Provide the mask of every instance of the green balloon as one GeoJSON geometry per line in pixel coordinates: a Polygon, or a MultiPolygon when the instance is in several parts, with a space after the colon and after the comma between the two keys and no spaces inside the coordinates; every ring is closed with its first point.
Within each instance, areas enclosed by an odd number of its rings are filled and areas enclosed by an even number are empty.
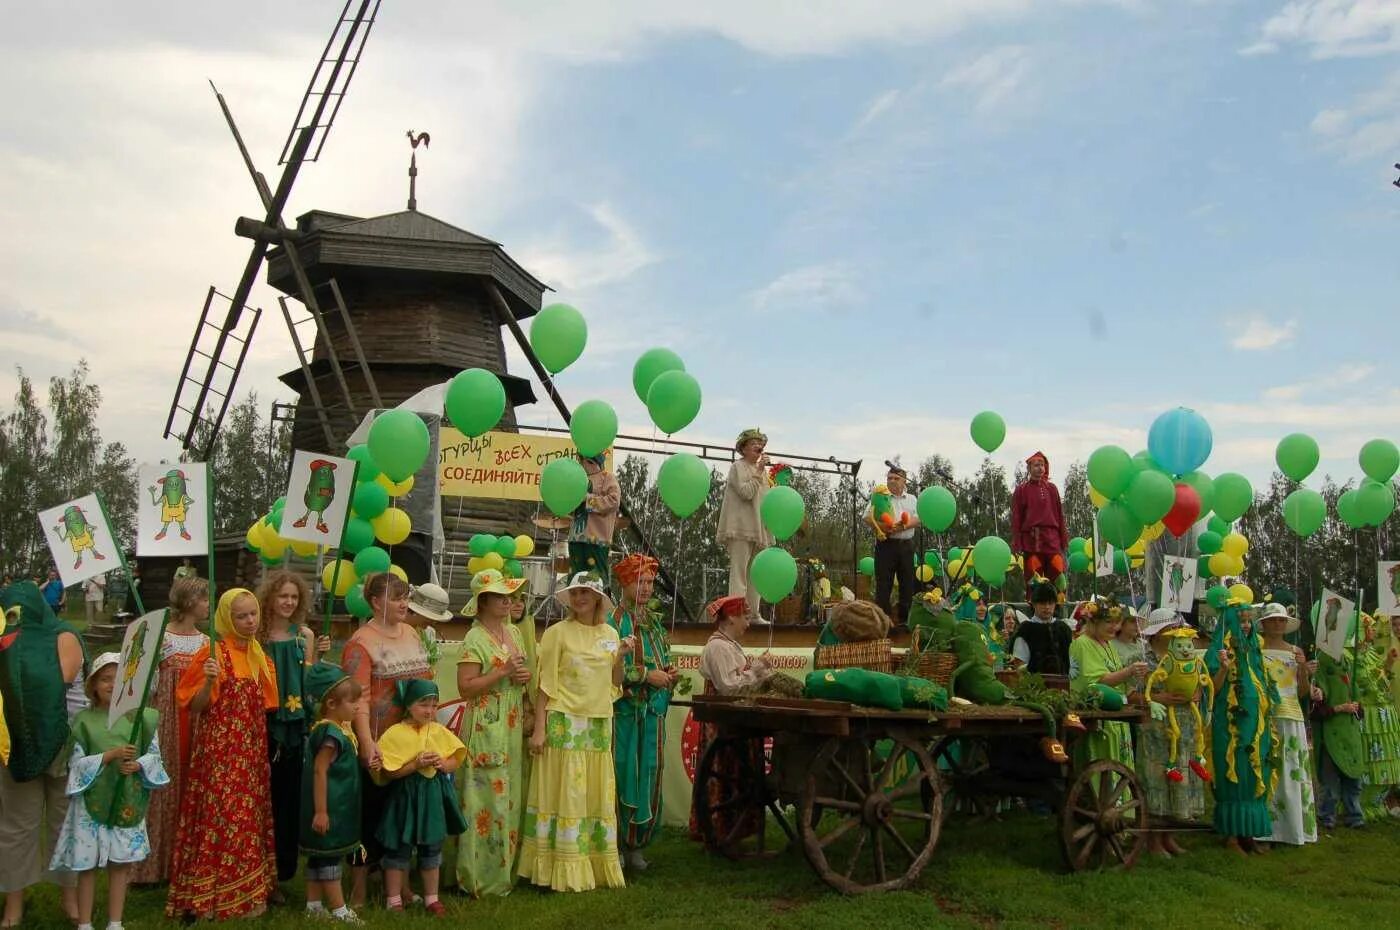
{"type": "Polygon", "coordinates": [[[349,448],[346,457],[358,463],[355,479],[358,484],[372,481],[380,475],[381,471],[379,467],[366,444],[357,444],[349,448]]]}
{"type": "Polygon", "coordinates": [[[374,530],[369,520],[359,516],[351,516],[346,522],[342,537],[340,548],[344,553],[351,554],[357,553],[374,542],[374,530]]]}
{"type": "Polygon", "coordinates": [[[277,555],[271,555],[264,553],[258,557],[265,567],[276,567],[281,565],[283,561],[283,556],[277,555]]]}
{"type": "Polygon", "coordinates": [[[523,577],[523,568],[520,562],[515,559],[509,559],[504,562],[503,573],[507,579],[511,579],[523,577]]]}
{"type": "Polygon", "coordinates": [[[1286,525],[1297,535],[1301,537],[1310,536],[1323,526],[1326,516],[1326,501],[1320,493],[1306,488],[1299,488],[1288,495],[1284,502],[1283,514],[1286,525]]]}
{"type": "Polygon", "coordinates": [[[1362,482],[1357,491],[1357,515],[1369,526],[1378,526],[1386,520],[1395,509],[1395,500],[1393,492],[1389,484],[1379,482],[1368,478],[1362,482]]]}
{"type": "Polygon", "coordinates": [[[1166,516],[1175,503],[1175,487],[1172,479],[1160,471],[1142,470],[1132,476],[1122,501],[1134,517],[1144,525],[1154,523],[1166,516]]]}
{"type": "Polygon", "coordinates": [[[600,400],[589,400],[580,404],[573,412],[570,424],[570,432],[579,453],[587,457],[592,457],[602,453],[612,445],[616,438],[618,427],[618,419],[615,411],[610,405],[600,400]]]}
{"type": "Polygon", "coordinates": [[[685,365],[681,358],[671,350],[659,347],[648,350],[641,355],[634,364],[632,377],[634,390],[640,400],[645,404],[652,384],[657,377],[666,372],[675,370],[684,371],[685,365]]]}
{"type": "Polygon", "coordinates": [[[1206,597],[1208,603],[1218,611],[1224,608],[1229,597],[1229,589],[1223,585],[1216,585],[1208,589],[1206,597]]]}
{"type": "Polygon", "coordinates": [[[1199,578],[1207,578],[1211,576],[1209,565],[1210,556],[1206,555],[1198,558],[1198,569],[1197,574],[1199,578]]]}
{"type": "Polygon", "coordinates": [[[1394,442],[1384,439],[1374,439],[1364,444],[1359,453],[1359,463],[1364,473],[1374,481],[1385,483],[1390,481],[1400,467],[1400,449],[1394,442]]]}
{"type": "Polygon", "coordinates": [[[1359,489],[1351,489],[1341,494],[1338,499],[1336,505],[1337,514],[1344,524],[1353,529],[1361,529],[1367,524],[1360,511],[1360,498],[1359,489]]]}
{"type": "Polygon", "coordinates": [[[996,536],[985,536],[973,546],[973,564],[979,576],[995,585],[1004,581],[1005,575],[1011,564],[1012,554],[1010,547],[1006,541],[996,536]]]}
{"type": "Polygon", "coordinates": [[[371,425],[367,441],[368,450],[385,475],[394,482],[400,482],[414,475],[425,462],[429,453],[431,442],[428,429],[419,415],[408,410],[397,409],[378,414],[371,425]]]}
{"type": "Polygon", "coordinates": [[[873,557],[868,556],[860,559],[858,563],[858,570],[861,574],[873,577],[875,565],[873,557]]]}
{"type": "Polygon", "coordinates": [[[791,487],[779,486],[768,490],[760,506],[760,515],[764,525],[778,541],[782,541],[791,537],[800,527],[805,517],[805,505],[800,494],[791,487]]]}
{"type": "Polygon", "coordinates": [[[364,548],[354,557],[354,564],[356,575],[360,578],[364,578],[373,573],[386,572],[392,563],[389,553],[379,546],[373,545],[364,548]]]}
{"type": "Polygon", "coordinates": [[[362,619],[369,619],[373,614],[373,609],[365,597],[362,583],[357,583],[348,590],[344,599],[347,611],[354,617],[362,619]]]}
{"type": "Polygon", "coordinates": [[[1229,534],[1232,530],[1231,523],[1223,519],[1217,515],[1212,515],[1207,522],[1207,530],[1216,534],[1222,537],[1229,534]]]}
{"type": "Polygon", "coordinates": [[[1134,466],[1140,471],[1147,470],[1158,471],[1164,474],[1166,473],[1148,451],[1144,449],[1133,455],[1133,460],[1134,466]]]}
{"type": "Polygon", "coordinates": [[[1108,445],[1098,448],[1090,455],[1087,465],[1087,474],[1090,485],[1101,494],[1111,501],[1116,499],[1126,491],[1135,471],[1132,460],[1126,451],[1117,446],[1108,445]]]}
{"type": "Polygon", "coordinates": [[[932,485],[919,494],[916,504],[917,515],[921,523],[932,532],[939,533],[948,529],[956,518],[957,510],[956,500],[946,488],[932,485]]]}
{"type": "Polygon", "coordinates": [[[1300,482],[1306,479],[1316,468],[1320,459],[1320,451],[1316,440],[1304,433],[1293,433],[1280,440],[1276,449],[1276,463],[1282,473],[1292,480],[1300,482]]]}
{"type": "Polygon", "coordinates": [[[1199,535],[1197,542],[1199,552],[1204,555],[1211,555],[1217,553],[1221,550],[1223,539],[1219,533],[1207,530],[1199,535]]]}
{"type": "Polygon", "coordinates": [[[1071,539],[1068,545],[1068,550],[1070,553],[1079,552],[1084,552],[1087,541],[1084,537],[1080,537],[1076,536],[1071,539]]]}
{"type": "Polygon", "coordinates": [[[937,550],[927,550],[923,556],[923,563],[936,571],[941,565],[941,558],[937,550]]]}
{"type": "Polygon", "coordinates": [[[1002,416],[992,411],[984,411],[977,414],[971,422],[970,429],[971,436],[976,445],[984,451],[990,453],[995,451],[1003,443],[1006,433],[1006,426],[1002,416]]]}
{"type": "Polygon", "coordinates": [[[1125,574],[1129,571],[1130,565],[1130,561],[1125,551],[1121,549],[1115,549],[1113,560],[1114,572],[1121,574],[1125,574]]]}
{"type": "Polygon", "coordinates": [[[1118,501],[1111,501],[1098,511],[1098,523],[1101,537],[1110,544],[1118,548],[1126,548],[1136,542],[1145,525],[1133,515],[1126,505],[1118,501]]]}
{"type": "Polygon", "coordinates": [[[586,496],[589,486],[589,479],[579,462],[573,458],[561,458],[550,462],[542,471],[540,481],[541,497],[547,508],[557,516],[570,516],[586,496]]]}
{"type": "Polygon", "coordinates": [[[1089,558],[1082,549],[1076,551],[1072,551],[1068,560],[1068,567],[1071,572],[1076,573],[1081,573],[1087,571],[1090,563],[1089,558]]]}
{"type": "Polygon", "coordinates": [[[684,519],[696,512],[708,499],[711,483],[710,469],[696,456],[690,453],[676,453],[663,462],[657,477],[657,489],[662,500],[677,517],[684,519]]]}
{"type": "Polygon", "coordinates": [[[1227,521],[1237,520],[1246,512],[1253,502],[1253,489],[1248,479],[1238,473],[1226,472],[1216,476],[1213,481],[1214,499],[1214,509],[1217,515],[1227,521]]]}
{"type": "Polygon", "coordinates": [[[530,337],[531,346],[543,366],[552,374],[562,371],[579,358],[584,350],[587,340],[587,325],[581,313],[569,304],[557,303],[543,308],[535,317],[531,324],[530,337]]]}
{"type": "Polygon", "coordinates": [[[516,541],[514,537],[506,535],[498,537],[493,549],[496,553],[502,556],[502,560],[509,560],[514,558],[516,553],[516,541]]]}
{"type": "Polygon", "coordinates": [[[368,520],[372,520],[381,514],[388,507],[390,499],[388,490],[378,483],[373,481],[359,484],[355,487],[352,499],[355,513],[368,520]]]}
{"type": "Polygon", "coordinates": [[[1199,470],[1195,470],[1183,476],[1180,480],[1194,489],[1199,497],[1201,502],[1200,512],[1197,519],[1215,509],[1215,497],[1214,482],[1207,474],[1199,470]]]}
{"type": "Polygon", "coordinates": [[[647,404],[649,414],[655,425],[668,435],[674,434],[692,422],[700,410],[701,402],[701,387],[693,376],[682,370],[670,370],[655,378],[648,393],[647,404]]]}
{"type": "Polygon", "coordinates": [[[791,593],[797,582],[797,565],[791,554],[781,548],[771,547],[760,552],[754,559],[750,568],[750,581],[763,599],[771,603],[776,603],[791,593]]]}
{"type": "Polygon", "coordinates": [[[494,551],[498,538],[492,534],[474,534],[469,540],[468,547],[470,556],[477,558],[483,557],[494,551]]]}
{"type": "Polygon", "coordinates": [[[507,397],[504,387],[496,373],[480,368],[471,368],[460,372],[451,379],[446,391],[444,406],[446,413],[454,428],[470,437],[480,436],[498,425],[506,409],[507,397]]]}
{"type": "Polygon", "coordinates": [[[948,557],[949,561],[956,561],[964,558],[965,552],[964,548],[955,546],[948,549],[948,557]]]}

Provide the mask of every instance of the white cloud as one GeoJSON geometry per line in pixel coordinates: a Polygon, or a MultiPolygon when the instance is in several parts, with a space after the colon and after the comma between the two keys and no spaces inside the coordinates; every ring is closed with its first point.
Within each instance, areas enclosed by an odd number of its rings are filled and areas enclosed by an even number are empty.
{"type": "Polygon", "coordinates": [[[1247,319],[1231,341],[1231,345],[1237,350],[1246,351],[1259,351],[1275,348],[1291,342],[1297,330],[1297,322],[1292,320],[1281,323],[1273,323],[1261,315],[1254,315],[1247,319]]]}
{"type": "Polygon", "coordinates": [[[1295,45],[1306,47],[1313,58],[1360,57],[1384,54],[1400,50],[1400,4],[1392,0],[1292,0],[1264,23],[1257,40],[1240,51],[1245,55],[1260,55],[1274,53],[1286,46],[1295,45]]]}
{"type": "Polygon", "coordinates": [[[771,312],[792,312],[808,314],[817,311],[842,311],[856,308],[862,300],[854,271],[846,263],[834,262],[826,264],[815,264],[788,271],[752,293],[750,299],[757,310],[771,312]]]}
{"type": "Polygon", "coordinates": [[[601,202],[583,208],[593,227],[585,237],[591,245],[581,246],[566,242],[564,236],[556,235],[543,242],[527,243],[512,251],[522,264],[555,289],[588,290],[624,280],[658,259],[630,222],[626,220],[612,204],[601,202]]]}
{"type": "Polygon", "coordinates": [[[1321,378],[1268,388],[1262,394],[1267,400],[1278,401],[1296,401],[1301,399],[1304,395],[1318,390],[1333,391],[1338,387],[1358,384],[1370,377],[1375,369],[1374,365],[1359,362],[1344,365],[1329,371],[1325,377],[1321,378]]]}
{"type": "Polygon", "coordinates": [[[995,48],[952,70],[941,79],[941,86],[960,91],[966,91],[975,97],[975,108],[984,111],[989,110],[1011,97],[1022,85],[1029,71],[1030,61],[1028,50],[1024,46],[1006,45],[995,48]]]}
{"type": "Polygon", "coordinates": [[[892,107],[898,99],[901,92],[897,89],[890,89],[876,96],[866,107],[850,131],[852,135],[857,133],[873,122],[892,107]]]}
{"type": "Polygon", "coordinates": [[[1323,148],[1348,162],[1366,161],[1380,158],[1389,161],[1400,145],[1400,69],[1391,73],[1378,87],[1358,95],[1345,106],[1322,109],[1311,121],[1310,129],[1323,148]]]}

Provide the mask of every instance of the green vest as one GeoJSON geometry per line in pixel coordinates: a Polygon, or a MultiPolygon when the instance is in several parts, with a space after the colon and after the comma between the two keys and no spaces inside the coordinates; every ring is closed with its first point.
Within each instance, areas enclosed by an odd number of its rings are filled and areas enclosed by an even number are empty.
{"type": "Polygon", "coordinates": [[[302,797],[300,813],[300,848],[303,853],[316,856],[337,856],[349,853],[359,848],[361,841],[361,772],[355,746],[340,726],[328,720],[321,720],[312,729],[305,751],[302,778],[302,797]],[[327,737],[336,744],[339,752],[327,771],[327,797],[326,809],[330,819],[329,831],[320,835],[310,828],[314,814],[315,755],[327,737]]]}
{"type": "MultiPolygon", "coordinates": [[[[122,776],[117,763],[104,763],[97,777],[83,793],[86,809],[95,822],[106,826],[128,828],[139,825],[144,820],[150,793],[143,783],[140,772],[122,776]]],[[[97,755],[131,742],[130,738],[134,712],[130,712],[118,720],[114,729],[108,729],[106,709],[88,708],[79,713],[73,723],[72,740],[81,746],[85,755],[97,755]]],[[[157,710],[148,708],[143,711],[139,733],[134,742],[138,756],[143,755],[157,732],[159,717],[157,710]]]]}

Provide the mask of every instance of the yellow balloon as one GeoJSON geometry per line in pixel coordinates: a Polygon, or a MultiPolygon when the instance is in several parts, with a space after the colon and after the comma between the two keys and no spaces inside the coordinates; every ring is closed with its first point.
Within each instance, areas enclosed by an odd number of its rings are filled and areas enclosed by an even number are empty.
{"type": "Polygon", "coordinates": [[[1144,562],[1144,558],[1131,558],[1130,561],[1130,567],[1134,568],[1138,568],[1142,566],[1144,562]]]}
{"type": "Polygon", "coordinates": [[[1145,556],[1145,542],[1140,538],[1124,551],[1131,558],[1139,559],[1145,556]]]}
{"type": "Polygon", "coordinates": [[[290,540],[288,543],[294,555],[301,558],[307,558],[314,557],[317,553],[319,547],[316,543],[302,540],[290,540]]]}
{"type": "Polygon", "coordinates": [[[1234,566],[1232,557],[1222,552],[1217,552],[1210,556],[1208,562],[1208,568],[1212,576],[1219,578],[1235,574],[1232,570],[1234,566]]]}
{"type": "Polygon", "coordinates": [[[1165,525],[1159,521],[1144,528],[1141,538],[1147,542],[1152,542],[1159,538],[1165,530],[1165,525]]]}
{"type": "Polygon", "coordinates": [[[290,545],[289,541],[279,535],[274,528],[267,524],[263,524],[259,537],[261,541],[260,553],[264,558],[275,559],[284,557],[290,545]]]}
{"type": "Polygon", "coordinates": [[[487,569],[501,570],[504,566],[505,559],[500,553],[495,552],[491,552],[480,559],[487,569]]]}
{"type": "Polygon", "coordinates": [[[1089,496],[1092,506],[1097,509],[1101,508],[1108,502],[1107,498],[1091,486],[1089,486],[1089,496]]]}
{"type": "Polygon", "coordinates": [[[535,542],[533,538],[526,534],[521,534],[515,538],[516,546],[515,558],[519,559],[528,557],[535,551],[535,542]]]}
{"type": "Polygon", "coordinates": [[[471,557],[467,563],[467,570],[473,576],[481,571],[486,570],[487,566],[485,559],[481,557],[471,557]]]}
{"type": "Polygon", "coordinates": [[[260,550],[262,547],[262,530],[264,526],[262,521],[258,519],[248,530],[245,536],[246,543],[255,550],[260,550]]]}
{"type": "Polygon", "coordinates": [[[918,567],[916,571],[916,578],[921,582],[928,582],[932,580],[934,576],[933,569],[929,566],[925,564],[918,567]]]}
{"type": "Polygon", "coordinates": [[[1095,555],[1094,551],[1093,538],[1086,538],[1084,541],[1083,549],[1085,556],[1092,560],[1095,555]]]}
{"type": "Polygon", "coordinates": [[[407,575],[404,569],[398,565],[392,563],[388,571],[405,582],[409,581],[407,575]]]}
{"type": "Polygon", "coordinates": [[[414,476],[410,476],[400,482],[395,482],[389,479],[385,474],[381,473],[374,480],[388,491],[391,497],[401,497],[407,495],[412,489],[414,485],[414,476]]]}
{"type": "Polygon", "coordinates": [[[330,590],[334,581],[334,594],[338,597],[344,597],[358,580],[354,567],[353,561],[344,559],[330,561],[323,567],[322,580],[325,589],[330,590]],[[338,577],[335,572],[338,563],[340,567],[338,577]]]}
{"type": "Polygon", "coordinates": [[[411,530],[411,520],[405,511],[396,507],[389,507],[377,517],[370,521],[376,538],[380,541],[390,546],[399,544],[406,540],[411,530]]]}
{"type": "Polygon", "coordinates": [[[1231,532],[1223,538],[1220,551],[1228,555],[1236,557],[1242,557],[1247,553],[1249,546],[1247,538],[1238,532],[1231,532]]]}
{"type": "Polygon", "coordinates": [[[1250,604],[1254,603],[1254,595],[1251,588],[1247,585],[1243,583],[1236,583],[1228,589],[1231,598],[1241,603],[1250,604]]]}
{"type": "Polygon", "coordinates": [[[1227,574],[1234,576],[1242,575],[1245,570],[1245,562],[1242,557],[1234,556],[1229,556],[1230,563],[1229,564],[1227,574]]]}

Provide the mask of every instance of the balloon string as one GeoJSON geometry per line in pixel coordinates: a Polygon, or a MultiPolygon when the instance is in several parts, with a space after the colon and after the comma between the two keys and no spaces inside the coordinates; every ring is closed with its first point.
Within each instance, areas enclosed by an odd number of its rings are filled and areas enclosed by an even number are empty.
{"type": "MultiPolygon", "coordinates": [[[[675,580],[676,591],[673,591],[672,602],[672,610],[670,628],[672,637],[674,637],[677,620],[678,608],[680,579],[677,573],[675,580]]],[[[674,554],[677,560],[680,559],[687,521],[681,519],[676,550],[674,554]]]]}
{"type": "MultiPolygon", "coordinates": [[[[450,595],[452,582],[454,574],[456,559],[447,560],[447,574],[445,586],[450,595]]],[[[460,528],[464,497],[458,496],[458,501],[455,521],[460,528]]],[[[468,549],[467,555],[470,559],[470,552],[468,549]]]]}

